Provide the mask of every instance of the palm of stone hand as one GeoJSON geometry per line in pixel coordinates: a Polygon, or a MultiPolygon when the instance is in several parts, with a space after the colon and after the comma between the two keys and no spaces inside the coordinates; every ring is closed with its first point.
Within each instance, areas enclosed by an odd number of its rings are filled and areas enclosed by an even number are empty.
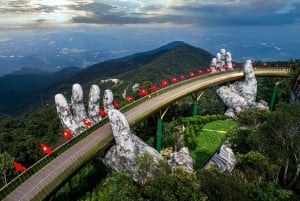
{"type": "MultiPolygon", "coordinates": [[[[237,113],[247,108],[258,107],[264,109],[268,109],[265,102],[256,103],[257,87],[257,83],[252,65],[251,60],[247,60],[243,67],[244,76],[244,80],[235,82],[231,84],[220,85],[215,87],[216,92],[222,100],[228,109],[225,113],[226,116],[233,118],[235,118],[237,113]]],[[[226,59],[226,63],[232,66],[231,61],[231,54],[226,52],[223,48],[221,51],[222,52],[217,54],[217,57],[212,60],[211,68],[216,63],[220,65],[224,64],[226,59]]]]}
{"type": "Polygon", "coordinates": [[[79,84],[74,84],[72,88],[72,93],[71,102],[72,112],[67,101],[63,94],[56,94],[55,97],[56,109],[62,125],[64,129],[68,129],[72,134],[72,138],[78,135],[83,131],[86,130],[90,125],[98,122],[101,120],[101,116],[99,114],[99,108],[100,90],[97,85],[92,85],[90,89],[88,108],[88,115],[86,112],[83,102],[83,90],[79,84]]]}

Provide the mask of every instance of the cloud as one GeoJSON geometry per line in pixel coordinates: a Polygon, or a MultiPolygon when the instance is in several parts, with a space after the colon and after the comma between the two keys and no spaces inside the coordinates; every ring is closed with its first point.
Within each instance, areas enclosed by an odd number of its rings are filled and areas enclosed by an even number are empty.
{"type": "Polygon", "coordinates": [[[0,1],[0,28],[1,26],[1,21],[8,26],[21,25],[34,28],[41,28],[47,26],[55,26],[71,24],[129,25],[127,24],[140,25],[167,24],[174,25],[191,25],[199,27],[212,26],[268,26],[287,25],[299,23],[300,15],[300,0],[294,0],[287,1],[277,0],[270,1],[260,0],[253,0],[249,1],[235,0],[153,0],[149,1],[131,0],[92,0],[54,1],[47,4],[43,3],[35,3],[31,0],[10,0],[6,1],[0,1]],[[13,17],[20,21],[19,24],[8,18],[13,17]],[[3,20],[7,17],[7,23],[3,20]],[[20,19],[24,19],[23,23],[20,19]]]}
{"type": "Polygon", "coordinates": [[[60,51],[61,54],[77,54],[82,53],[88,51],[86,49],[72,48],[62,48],[60,51]]]}
{"type": "Polygon", "coordinates": [[[160,3],[146,4],[134,4],[132,0],[130,6],[126,7],[113,1],[113,5],[101,3],[97,3],[87,4],[75,7],[72,9],[85,10],[90,14],[78,16],[72,18],[72,23],[103,24],[141,24],[164,23],[179,24],[177,25],[190,24],[201,26],[271,26],[291,24],[297,23],[300,18],[300,12],[298,4],[296,2],[292,4],[276,0],[271,2],[262,0],[247,1],[231,0],[216,1],[214,0],[207,1],[177,0],[166,0],[164,4],[160,3]],[[285,9],[283,13],[281,9],[286,6],[289,9],[285,9]]]}

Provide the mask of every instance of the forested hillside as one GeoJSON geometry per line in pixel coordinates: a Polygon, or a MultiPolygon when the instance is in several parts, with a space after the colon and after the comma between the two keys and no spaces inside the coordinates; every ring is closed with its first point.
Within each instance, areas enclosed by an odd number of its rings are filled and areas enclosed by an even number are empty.
{"type": "MultiPolygon", "coordinates": [[[[270,100],[275,83],[281,81],[276,95],[274,112],[264,113],[253,110],[241,114],[238,123],[248,129],[237,129],[230,134],[234,150],[238,153],[238,164],[232,174],[222,174],[216,171],[198,170],[193,174],[188,174],[181,170],[176,171],[176,174],[166,167],[161,172],[157,172],[153,180],[144,185],[133,182],[124,173],[110,175],[100,182],[107,171],[99,170],[99,163],[94,161],[73,178],[73,186],[87,191],[77,191],[83,200],[98,200],[102,197],[112,200],[124,199],[131,200],[156,200],[163,194],[167,195],[163,200],[230,200],[282,200],[293,200],[295,195],[299,195],[299,175],[300,171],[298,157],[300,144],[299,137],[299,103],[290,103],[290,95],[299,71],[299,62],[291,61],[295,74],[291,79],[285,78],[258,78],[258,99],[270,100]],[[178,191],[185,194],[179,196],[178,191]]],[[[207,66],[211,58],[210,54],[197,48],[182,44],[171,48],[146,54],[149,58],[142,61],[143,65],[137,65],[135,70],[129,70],[122,74],[104,75],[100,77],[101,72],[90,71],[82,77],[75,73],[58,85],[49,88],[49,100],[45,100],[42,104],[16,116],[1,115],[0,122],[0,155],[1,185],[5,184],[18,174],[10,161],[15,160],[28,167],[44,156],[39,145],[44,143],[54,148],[65,142],[54,105],[53,94],[59,92],[64,93],[69,98],[72,85],[76,80],[83,85],[86,92],[91,83],[99,85],[102,90],[108,88],[112,89],[121,106],[127,104],[127,100],[121,97],[123,92],[135,83],[139,83],[143,86],[152,83],[157,83],[162,79],[169,79],[171,75],[178,75],[207,66]],[[105,78],[119,78],[122,82],[116,84],[112,82],[100,83],[105,78]],[[90,73],[95,75],[94,79],[90,73]]],[[[163,143],[168,146],[173,143],[172,139],[180,118],[191,116],[193,97],[186,97],[170,107],[164,119],[166,136],[163,143]]],[[[212,89],[206,89],[199,102],[198,114],[202,116],[209,115],[223,114],[225,108],[222,102],[212,89]]],[[[156,121],[159,113],[131,129],[148,143],[154,146],[156,130],[156,121]]],[[[71,193],[66,185],[57,195],[57,200],[70,199],[74,193],[71,193]]],[[[129,58],[133,62],[142,55],[137,55],[129,58]]],[[[124,61],[116,61],[121,67],[124,61]]]]}

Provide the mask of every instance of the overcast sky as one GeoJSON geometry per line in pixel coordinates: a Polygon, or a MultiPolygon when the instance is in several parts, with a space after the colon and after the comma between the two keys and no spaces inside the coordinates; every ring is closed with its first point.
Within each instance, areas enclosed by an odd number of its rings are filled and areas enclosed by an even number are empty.
{"type": "Polygon", "coordinates": [[[211,42],[216,49],[218,43],[229,48],[235,48],[237,43],[242,47],[251,47],[258,44],[262,46],[269,46],[275,49],[287,57],[298,57],[294,54],[300,47],[299,39],[300,35],[300,0],[0,0],[0,42],[9,40],[13,40],[14,35],[9,33],[16,33],[21,34],[29,30],[33,32],[43,30],[87,30],[87,28],[102,30],[107,33],[111,30],[118,30],[126,36],[130,33],[141,40],[160,41],[162,43],[174,40],[187,40],[186,42],[212,50],[213,48],[209,48],[211,42]],[[148,32],[143,36],[143,30],[148,32]],[[158,40],[159,36],[163,38],[158,40]]]}

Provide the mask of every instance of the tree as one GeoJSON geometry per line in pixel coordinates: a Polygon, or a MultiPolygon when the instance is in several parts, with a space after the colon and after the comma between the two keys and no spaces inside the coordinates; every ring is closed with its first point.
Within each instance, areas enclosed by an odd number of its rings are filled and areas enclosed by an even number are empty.
{"type": "Polygon", "coordinates": [[[203,193],[207,195],[209,201],[226,201],[241,200],[246,201],[250,200],[247,195],[246,184],[240,177],[234,176],[227,173],[222,173],[215,169],[211,169],[213,170],[201,170],[197,172],[197,173],[203,193]]]}
{"type": "Polygon", "coordinates": [[[10,155],[9,153],[5,152],[4,153],[0,153],[0,173],[3,177],[3,183],[1,184],[6,185],[8,182],[8,178],[10,175],[13,169],[13,167],[12,163],[13,159],[10,155]]]}
{"type": "Polygon", "coordinates": [[[203,194],[201,189],[201,185],[196,173],[190,173],[185,169],[181,167],[176,167],[169,171],[165,169],[157,171],[152,180],[141,188],[145,189],[142,191],[146,198],[144,199],[151,201],[155,201],[159,200],[164,201],[203,201],[207,200],[207,195],[203,194]]]}
{"type": "Polygon", "coordinates": [[[238,154],[237,157],[237,163],[233,172],[236,173],[241,176],[241,175],[249,182],[256,182],[259,184],[263,183],[274,175],[274,170],[280,169],[269,163],[269,159],[265,156],[259,152],[255,151],[251,151],[246,154],[238,154]]]}
{"type": "Polygon", "coordinates": [[[143,200],[137,186],[133,181],[130,175],[120,172],[114,172],[109,176],[104,179],[97,188],[96,193],[92,192],[92,199],[88,200],[95,201],[141,201],[143,200]]]}
{"type": "Polygon", "coordinates": [[[273,160],[278,162],[283,168],[283,185],[290,188],[294,185],[298,178],[300,173],[300,108],[300,103],[282,103],[277,105],[277,107],[275,111],[271,113],[261,133],[268,143],[266,148],[266,152],[273,160]],[[294,168],[294,173],[290,172],[294,168]]]}

